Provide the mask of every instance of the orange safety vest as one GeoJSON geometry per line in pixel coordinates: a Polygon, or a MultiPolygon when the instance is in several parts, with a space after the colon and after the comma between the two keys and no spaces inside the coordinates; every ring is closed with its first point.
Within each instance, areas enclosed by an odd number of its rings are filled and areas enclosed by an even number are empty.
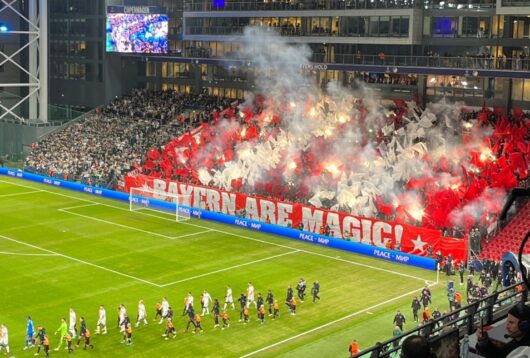
{"type": "Polygon", "coordinates": [[[127,329],[127,333],[131,334],[132,332],[132,326],[130,325],[128,325],[127,329]]]}
{"type": "Polygon", "coordinates": [[[85,337],[88,338],[90,338],[90,333],[89,329],[86,329],[85,333],[85,337]]]}
{"type": "Polygon", "coordinates": [[[350,353],[353,355],[359,353],[359,346],[357,342],[355,341],[351,343],[350,348],[350,353]]]}

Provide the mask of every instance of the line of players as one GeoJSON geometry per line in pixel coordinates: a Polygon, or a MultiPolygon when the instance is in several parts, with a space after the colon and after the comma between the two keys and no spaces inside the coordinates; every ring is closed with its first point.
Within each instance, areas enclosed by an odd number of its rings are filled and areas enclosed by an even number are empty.
{"type": "MultiPolygon", "coordinates": [[[[227,311],[229,305],[234,311],[235,307],[232,288],[227,286],[224,305],[222,311],[218,299],[212,299],[211,295],[205,290],[201,295],[202,314],[196,313],[194,309],[194,297],[190,291],[185,297],[182,315],[189,318],[185,331],[187,333],[192,325],[193,327],[192,333],[203,332],[202,317],[210,314],[210,305],[213,301],[212,311],[214,315],[214,328],[220,327],[220,318],[222,322],[222,330],[230,327],[230,320],[227,311]]],[[[249,281],[246,292],[238,298],[240,309],[239,322],[246,324],[250,321],[249,310],[252,304],[256,307],[260,324],[265,323],[265,302],[268,306],[268,316],[274,319],[280,316],[278,300],[274,298],[273,292],[269,289],[265,298],[259,292],[256,298],[253,284],[249,281]]],[[[77,329],[77,315],[73,308],[69,308],[69,325],[65,318],[61,318],[61,323],[55,333],[60,335],[59,344],[54,350],[59,351],[64,343],[69,353],[73,352],[73,342],[77,337],[76,349],[80,344],[84,338],[84,345],[83,349],[94,348],[91,342],[91,332],[87,327],[85,317],[79,317],[80,330],[77,329]]],[[[28,315],[27,319],[26,338],[24,350],[37,346],[36,356],[43,350],[46,356],[49,357],[50,347],[49,339],[45,327],[38,327],[35,334],[33,320],[28,315]]],[[[173,322],[174,312],[165,296],[160,303],[156,303],[156,312],[153,321],[163,324],[166,320],[166,328],[163,336],[166,340],[176,337],[176,329],[173,322]]],[[[122,343],[132,346],[132,324],[125,307],[122,303],[118,308],[118,327],[123,335],[122,343]]],[[[98,320],[96,326],[95,334],[107,334],[107,316],[105,307],[101,305],[98,311],[98,320]]],[[[285,302],[291,315],[296,315],[296,307],[297,303],[292,286],[288,285],[285,302]]],[[[138,313],[135,328],[143,322],[144,326],[148,325],[146,308],[143,299],[138,302],[138,313]]],[[[9,355],[8,331],[6,324],[1,324],[0,329],[0,350],[4,347],[9,355]]],[[[302,277],[296,287],[298,297],[303,304],[306,294],[307,283],[302,277]]],[[[311,288],[312,302],[320,301],[320,283],[316,280],[311,288]]]]}

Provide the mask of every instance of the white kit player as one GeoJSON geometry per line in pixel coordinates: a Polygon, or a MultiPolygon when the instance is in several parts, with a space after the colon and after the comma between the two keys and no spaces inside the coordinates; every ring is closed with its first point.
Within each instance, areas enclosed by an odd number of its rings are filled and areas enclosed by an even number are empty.
{"type": "Polygon", "coordinates": [[[206,291],[208,290],[204,290],[202,297],[202,311],[201,316],[208,315],[209,313],[209,306],[212,300],[211,295],[206,291]]]}
{"type": "Polygon", "coordinates": [[[6,349],[6,355],[9,355],[10,353],[9,343],[8,330],[6,325],[4,324],[3,323],[0,327],[0,353],[3,347],[4,348],[6,349]]]}
{"type": "Polygon", "coordinates": [[[162,313],[162,317],[160,321],[159,320],[159,324],[162,324],[165,318],[167,318],[167,317],[169,310],[170,305],[166,297],[165,296],[162,300],[161,309],[162,313]]]}
{"type": "Polygon", "coordinates": [[[223,309],[223,311],[226,311],[227,305],[230,304],[231,304],[233,310],[235,309],[235,305],[234,303],[232,290],[230,286],[227,286],[227,289],[225,299],[225,303],[223,309]]]}
{"type": "Polygon", "coordinates": [[[101,334],[107,334],[106,315],[106,310],[105,308],[102,304],[99,308],[98,313],[98,319],[95,333],[98,334],[103,333],[101,334]],[[100,330],[102,327],[102,332],[100,330]]]}
{"type": "Polygon", "coordinates": [[[70,308],[69,311],[69,331],[73,339],[75,339],[77,336],[77,330],[76,326],[77,322],[77,318],[76,313],[73,308],[70,308]]]}
{"type": "Polygon", "coordinates": [[[145,322],[144,323],[144,326],[148,324],[147,319],[147,315],[145,305],[143,300],[140,300],[138,304],[138,315],[135,327],[138,327],[141,321],[145,322]]]}
{"type": "Polygon", "coordinates": [[[120,329],[120,332],[125,332],[125,320],[127,315],[126,314],[126,307],[122,304],[120,304],[118,308],[118,325],[120,329]]]}
{"type": "Polygon", "coordinates": [[[254,299],[254,287],[251,281],[248,283],[247,292],[247,308],[249,308],[251,303],[255,303],[254,304],[257,308],[257,304],[254,299]]]}

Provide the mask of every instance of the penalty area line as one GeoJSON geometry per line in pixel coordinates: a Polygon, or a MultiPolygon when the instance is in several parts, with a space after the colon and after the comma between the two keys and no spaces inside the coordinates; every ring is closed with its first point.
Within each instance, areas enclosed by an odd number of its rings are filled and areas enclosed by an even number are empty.
{"type": "Polygon", "coordinates": [[[0,198],[12,197],[17,196],[26,195],[34,193],[37,193],[41,191],[39,190],[33,190],[35,191],[22,192],[16,193],[4,194],[0,195],[0,198]]]}
{"type": "Polygon", "coordinates": [[[99,265],[86,261],[70,256],[66,255],[47,249],[31,244],[18,240],[0,234],[0,238],[23,245],[29,247],[36,249],[67,259],[102,270],[109,272],[131,279],[147,284],[160,288],[161,285],[130,275],[99,265]]]}
{"type": "Polygon", "coordinates": [[[47,257],[58,256],[55,254],[49,254],[25,253],[20,253],[14,252],[0,251],[0,255],[19,256],[34,256],[47,257]]]}
{"type": "MultiPolygon", "coordinates": [[[[338,257],[298,248],[286,245],[276,243],[222,230],[218,229],[212,229],[202,225],[184,222],[177,222],[180,224],[196,227],[204,229],[209,229],[216,232],[244,239],[274,246],[281,247],[292,250],[298,250],[305,253],[343,262],[352,265],[368,268],[375,270],[413,279],[424,282],[428,281],[424,278],[415,276],[396,271],[354,261],[345,259],[338,257]]],[[[44,189],[40,189],[37,191],[46,192],[55,195],[69,198],[113,208],[119,210],[126,211],[130,211],[129,209],[78,197],[44,189]]],[[[175,223],[175,220],[139,211],[135,211],[137,214],[157,218],[161,220],[167,221],[175,223]]],[[[0,182],[26,188],[37,189],[34,187],[8,181],[0,180],[0,182]]],[[[79,215],[72,213],[70,214],[79,215]]]]}
{"type": "Polygon", "coordinates": [[[241,356],[240,358],[244,358],[253,356],[257,354],[291,341],[307,335],[340,322],[359,315],[363,313],[367,313],[374,309],[410,295],[416,293],[419,289],[413,290],[385,301],[379,303],[358,311],[352,313],[335,320],[329,322],[306,331],[296,335],[277,342],[241,356]]]}

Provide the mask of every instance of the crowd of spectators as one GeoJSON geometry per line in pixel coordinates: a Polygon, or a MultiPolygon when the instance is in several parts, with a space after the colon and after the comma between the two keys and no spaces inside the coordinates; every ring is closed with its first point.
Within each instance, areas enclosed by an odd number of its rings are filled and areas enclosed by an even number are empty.
{"type": "Polygon", "coordinates": [[[134,168],[134,163],[141,164],[149,148],[162,146],[171,139],[196,126],[216,107],[229,105],[230,101],[225,98],[210,96],[205,93],[191,94],[163,91],[132,90],[128,95],[116,99],[103,108],[98,110],[79,121],[51,134],[33,145],[30,153],[25,162],[25,170],[62,179],[71,180],[101,187],[113,187],[123,175],[134,168]]]}

